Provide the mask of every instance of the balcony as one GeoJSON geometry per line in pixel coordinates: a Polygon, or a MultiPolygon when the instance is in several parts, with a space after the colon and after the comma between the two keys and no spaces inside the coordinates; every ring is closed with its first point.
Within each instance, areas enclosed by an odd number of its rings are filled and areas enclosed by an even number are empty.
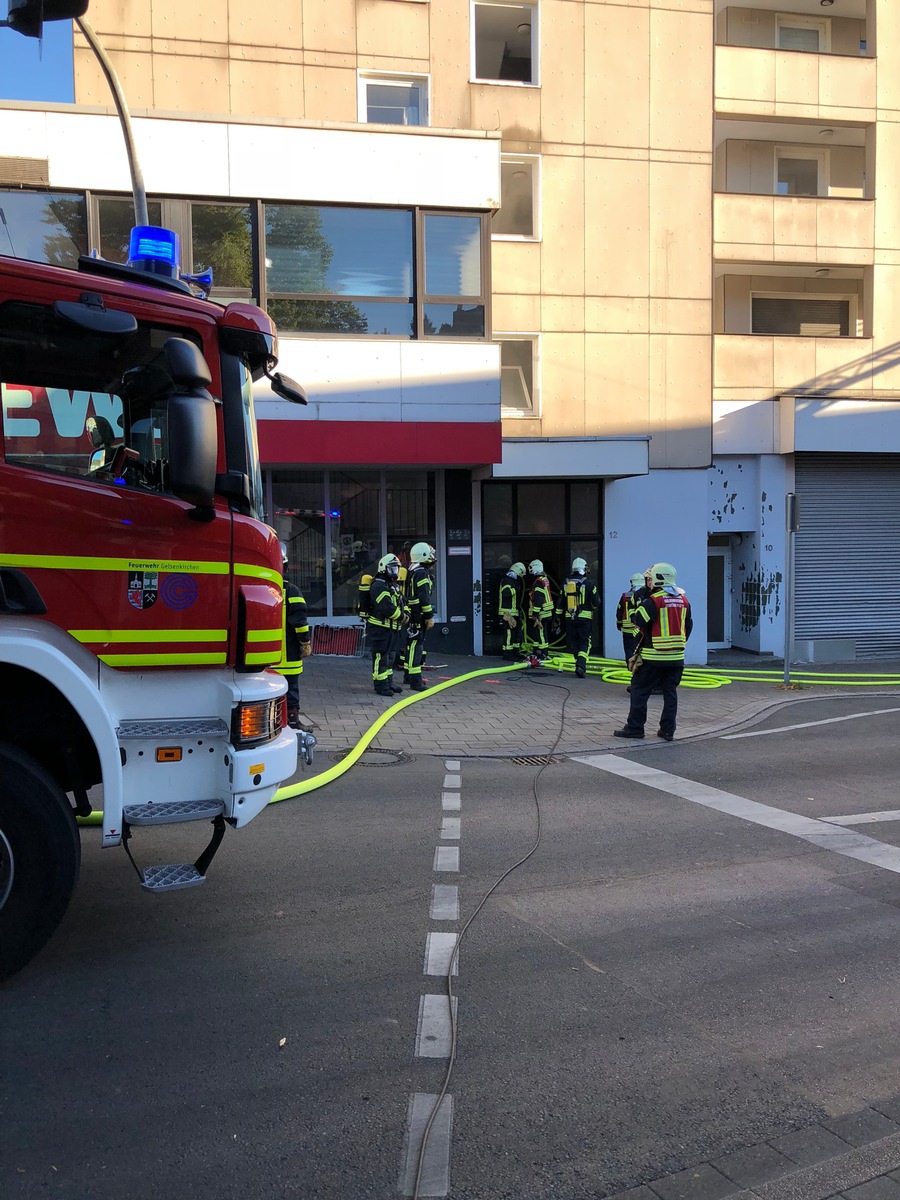
{"type": "Polygon", "coordinates": [[[749,401],[772,400],[783,394],[819,393],[866,398],[872,394],[875,373],[872,338],[828,338],[717,334],[714,340],[714,382],[713,399],[717,401],[749,401]]]}
{"type": "Polygon", "coordinates": [[[823,122],[874,122],[876,115],[876,63],[873,58],[719,45],[715,53],[715,101],[717,113],[823,122]]]}
{"type": "Polygon", "coordinates": [[[719,194],[714,196],[714,254],[716,261],[738,261],[781,264],[786,263],[868,266],[874,262],[875,220],[875,201],[793,196],[719,194]]]}
{"type": "Polygon", "coordinates": [[[715,284],[714,399],[743,401],[772,399],[784,393],[837,391],[864,396],[873,387],[873,342],[866,314],[867,298],[872,286],[871,273],[860,266],[816,267],[795,263],[762,267],[749,262],[717,263],[715,284]]]}
{"type": "Polygon", "coordinates": [[[866,17],[866,0],[821,0],[818,6],[811,0],[794,5],[805,8],[805,12],[792,12],[792,0],[758,0],[752,5],[734,5],[725,0],[716,0],[716,39],[718,44],[760,49],[853,56],[865,56],[871,52],[866,17]]]}

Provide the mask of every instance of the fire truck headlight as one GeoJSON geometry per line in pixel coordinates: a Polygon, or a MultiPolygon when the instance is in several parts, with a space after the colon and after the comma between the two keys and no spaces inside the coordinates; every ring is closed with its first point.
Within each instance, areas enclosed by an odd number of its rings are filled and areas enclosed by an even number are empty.
{"type": "Polygon", "coordinates": [[[282,727],[284,707],[283,701],[281,697],[264,701],[240,703],[234,711],[232,723],[232,743],[237,749],[249,747],[269,741],[278,736],[282,727]]]}

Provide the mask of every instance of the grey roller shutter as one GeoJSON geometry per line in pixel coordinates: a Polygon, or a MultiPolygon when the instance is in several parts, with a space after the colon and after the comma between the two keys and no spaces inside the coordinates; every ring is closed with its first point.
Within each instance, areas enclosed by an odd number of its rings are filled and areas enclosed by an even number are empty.
{"type": "Polygon", "coordinates": [[[796,540],[795,641],[838,638],[856,640],[856,659],[872,659],[900,655],[900,455],[800,454],[795,455],[795,489],[800,499],[800,525],[796,540]]]}

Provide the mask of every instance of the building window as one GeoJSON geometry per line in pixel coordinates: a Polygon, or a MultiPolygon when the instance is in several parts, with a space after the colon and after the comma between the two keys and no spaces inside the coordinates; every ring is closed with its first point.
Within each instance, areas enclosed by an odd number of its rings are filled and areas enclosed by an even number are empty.
{"type": "Polygon", "coordinates": [[[531,156],[505,156],[501,156],[501,206],[492,219],[492,236],[533,239],[539,237],[538,203],[539,197],[539,158],[531,156]]]}
{"type": "Polygon", "coordinates": [[[828,192],[828,152],[800,146],[786,147],[775,147],[775,194],[786,196],[826,196],[828,192]]]}
{"type": "MultiPolygon", "coordinates": [[[[196,274],[211,268],[213,275],[212,295],[220,299],[253,299],[253,225],[251,205],[231,202],[211,202],[156,198],[148,200],[149,223],[174,230],[180,238],[180,257],[183,270],[196,274]]],[[[130,233],[135,223],[133,199],[122,196],[96,196],[93,201],[96,225],[96,241],[101,257],[113,262],[127,262],[130,233]]]]}
{"type": "Polygon", "coordinates": [[[481,2],[475,0],[472,6],[473,56],[472,70],[474,80],[534,85],[538,84],[537,26],[538,10],[536,5],[495,2],[481,2]]]}
{"type": "Polygon", "coordinates": [[[356,208],[290,204],[265,205],[265,277],[269,312],[282,332],[381,335],[409,339],[415,332],[413,300],[413,214],[410,210],[356,208]]]}
{"type": "Polygon", "coordinates": [[[816,296],[805,294],[790,295],[751,295],[752,322],[751,333],[781,336],[828,337],[848,337],[857,335],[856,322],[857,296],[816,296]]]}
{"type": "Polygon", "coordinates": [[[501,415],[505,417],[539,415],[535,385],[537,350],[537,337],[508,337],[499,334],[501,353],[501,415]]]}
{"type": "Polygon", "coordinates": [[[482,216],[426,213],[422,216],[424,251],[424,279],[423,334],[427,337],[452,337],[485,338],[486,311],[483,221],[482,216]]]}
{"type": "Polygon", "coordinates": [[[826,53],[830,51],[830,20],[779,13],[776,17],[776,45],[777,49],[817,53],[826,53]]]}
{"type": "Polygon", "coordinates": [[[194,201],[189,204],[189,243],[182,250],[184,262],[192,262],[191,273],[200,273],[208,268],[212,269],[213,279],[212,295],[222,299],[251,299],[253,291],[253,225],[250,205],[235,203],[215,203],[194,201]]]}
{"type": "MultiPolygon", "coordinates": [[[[344,471],[278,470],[269,473],[272,504],[271,522],[288,549],[288,578],[302,589],[312,618],[355,618],[361,576],[375,571],[381,555],[394,552],[407,567],[411,548],[419,540],[436,546],[437,472],[422,470],[385,470],[347,467],[344,471]]],[[[438,573],[436,598],[443,586],[438,573]]]]}
{"type": "Polygon", "coordinates": [[[71,268],[76,267],[79,255],[86,253],[88,249],[86,200],[83,194],[64,192],[42,192],[13,189],[0,191],[0,253],[17,258],[71,268]]]}
{"type": "Polygon", "coordinates": [[[359,77],[359,118],[360,122],[412,126],[424,126],[428,124],[427,98],[428,92],[427,79],[423,77],[407,77],[388,75],[361,75],[359,77]]]}

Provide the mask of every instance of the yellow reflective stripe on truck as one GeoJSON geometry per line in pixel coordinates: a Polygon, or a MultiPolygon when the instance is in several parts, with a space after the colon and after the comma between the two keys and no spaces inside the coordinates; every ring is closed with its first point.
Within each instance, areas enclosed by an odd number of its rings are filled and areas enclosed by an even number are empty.
{"type": "Polygon", "coordinates": [[[276,650],[247,653],[244,656],[245,663],[249,665],[272,665],[281,661],[281,646],[276,650]]]}
{"type": "MultiPolygon", "coordinates": [[[[186,572],[219,575],[227,575],[232,568],[228,561],[204,560],[161,560],[63,555],[17,554],[0,554],[0,566],[60,570],[133,571],[182,573],[186,572]]],[[[233,570],[234,576],[256,578],[272,582],[281,587],[282,574],[268,568],[242,563],[234,563],[233,570]]]]}
{"type": "Polygon", "coordinates": [[[241,563],[234,563],[234,573],[236,577],[249,577],[261,579],[275,583],[280,588],[282,585],[282,575],[278,572],[267,568],[241,563]]]}
{"type": "Polygon", "coordinates": [[[42,569],[73,570],[165,572],[179,573],[190,572],[203,574],[228,575],[230,568],[227,561],[156,560],[129,558],[114,558],[83,556],[20,554],[0,554],[0,566],[30,567],[42,569]]]}
{"type": "Polygon", "coordinates": [[[100,630],[68,630],[69,634],[81,643],[135,643],[196,642],[227,642],[228,634],[226,630],[191,630],[187,629],[143,631],[133,630],[100,630]]]}
{"type": "Polygon", "coordinates": [[[198,653],[120,654],[108,654],[100,653],[96,656],[106,664],[112,667],[137,666],[198,666],[225,665],[227,660],[226,653],[202,652],[198,653]]]}
{"type": "Polygon", "coordinates": [[[265,642],[276,641],[280,643],[282,638],[282,632],[281,628],[269,630],[250,630],[245,634],[247,642],[265,642]]]}

